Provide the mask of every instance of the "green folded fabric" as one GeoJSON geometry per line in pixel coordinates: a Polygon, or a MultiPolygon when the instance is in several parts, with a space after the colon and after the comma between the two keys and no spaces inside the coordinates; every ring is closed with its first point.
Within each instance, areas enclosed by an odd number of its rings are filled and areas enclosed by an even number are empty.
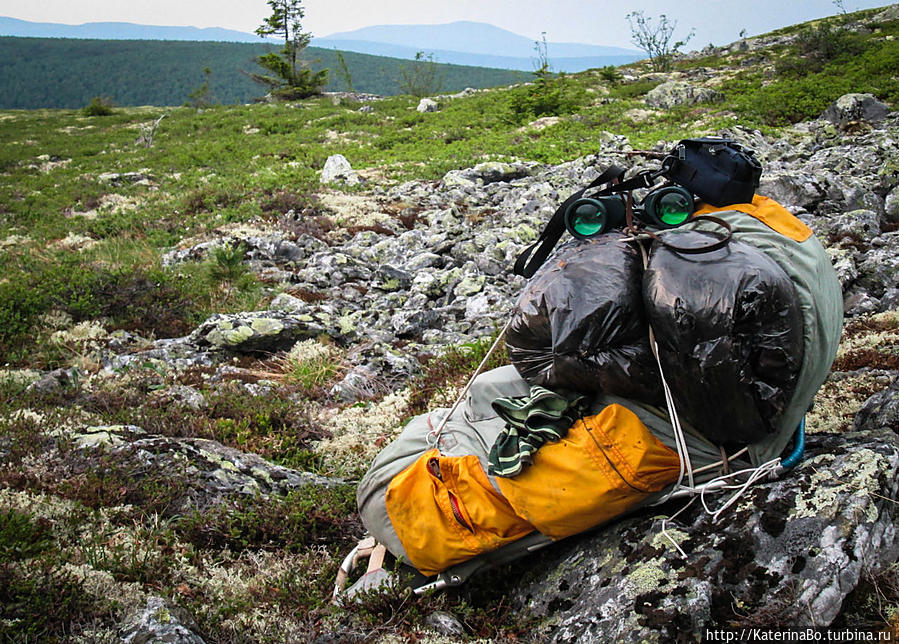
{"type": "Polygon", "coordinates": [[[557,441],[566,435],[569,429],[581,415],[586,404],[584,396],[576,393],[564,394],[555,392],[539,386],[532,386],[528,396],[498,398],[491,403],[493,408],[506,423],[504,430],[500,433],[490,451],[488,458],[488,472],[494,476],[510,478],[519,474],[533,459],[534,454],[544,443],[557,441]]]}

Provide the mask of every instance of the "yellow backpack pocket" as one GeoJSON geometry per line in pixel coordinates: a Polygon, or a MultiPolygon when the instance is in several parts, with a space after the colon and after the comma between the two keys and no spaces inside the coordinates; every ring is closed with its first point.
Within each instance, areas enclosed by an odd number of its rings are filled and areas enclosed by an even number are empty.
{"type": "Polygon", "coordinates": [[[453,565],[516,540],[533,531],[533,527],[517,515],[507,501],[495,491],[476,456],[445,457],[435,449],[427,452],[390,481],[386,494],[386,507],[388,515],[411,564],[425,575],[436,574],[453,565]]]}
{"type": "Polygon", "coordinates": [[[562,440],[544,445],[535,453],[533,463],[515,478],[496,478],[500,490],[517,514],[543,534],[554,539],[560,539],[586,530],[623,514],[653,493],[658,492],[679,478],[680,464],[677,454],[654,437],[634,413],[617,403],[603,409],[601,413],[577,421],[562,440]]]}

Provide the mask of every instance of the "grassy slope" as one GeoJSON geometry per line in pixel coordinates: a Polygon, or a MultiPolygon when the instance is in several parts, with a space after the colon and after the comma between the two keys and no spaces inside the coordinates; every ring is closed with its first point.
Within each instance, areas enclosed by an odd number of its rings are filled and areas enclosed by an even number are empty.
{"type": "MultiPolygon", "coordinates": [[[[182,238],[228,223],[277,217],[290,208],[317,214],[317,174],[328,154],[341,153],[380,184],[411,179],[439,179],[447,170],[469,166],[488,158],[516,157],[555,164],[597,150],[600,129],[628,136],[635,147],[712,131],[736,121],[776,133],[782,124],[819,114],[825,104],[847,90],[871,90],[888,100],[896,100],[895,62],[899,26],[893,22],[872,33],[849,36],[827,60],[801,49],[815,38],[811,31],[800,44],[778,46],[763,56],[754,51],[679,62],[681,72],[700,65],[720,71],[726,102],[647,113],[641,98],[659,79],[613,84],[594,71],[551,84],[537,97],[529,87],[486,92],[445,103],[438,113],[418,114],[412,97],[395,97],[373,104],[373,113],[359,113],[357,104],[316,99],[299,104],[216,107],[201,112],[185,108],[127,108],[105,117],[88,117],[74,111],[0,112],[0,363],[43,369],[75,364],[96,369],[70,348],[49,340],[61,321],[103,320],[107,330],[122,328],[157,337],[182,334],[208,314],[261,307],[272,292],[248,276],[235,286],[210,264],[186,264],[173,271],[159,269],[159,254],[182,238]],[[133,172],[148,174],[149,184],[113,185],[100,179],[102,172],[133,172]],[[135,144],[141,128],[165,113],[151,147],[135,144]],[[528,107],[563,117],[543,131],[525,125],[539,115],[528,107]],[[87,237],[94,245],[76,253],[64,247],[87,237]]],[[[316,456],[295,439],[309,428],[296,413],[296,394],[313,408],[321,396],[307,384],[293,385],[253,410],[232,391],[204,391],[213,406],[187,423],[148,404],[146,393],[168,382],[151,372],[132,374],[133,390],[98,390],[81,400],[73,393],[27,396],[13,380],[0,378],[0,447],[11,443],[15,468],[0,468],[0,604],[19,600],[30,617],[29,632],[51,640],[86,618],[109,621],[118,608],[70,573],[71,565],[89,565],[117,582],[175,597],[194,612],[203,633],[214,641],[240,641],[243,624],[258,606],[272,616],[305,614],[319,620],[337,554],[314,544],[351,524],[352,501],[342,497],[288,499],[274,507],[240,507],[231,515],[160,520],[167,497],[158,490],[165,480],[131,481],[114,470],[105,479],[80,475],[66,487],[21,473],[31,454],[41,453],[44,429],[80,422],[86,406],[97,423],[144,422],[162,434],[210,436],[293,467],[316,467],[316,456]],[[323,509],[314,526],[290,523],[312,503],[323,509]],[[291,526],[293,548],[268,540],[274,526],[291,526]],[[140,504],[124,510],[110,502],[124,495],[140,504]],[[18,412],[26,407],[43,416],[39,421],[18,412]]],[[[372,603],[357,618],[368,629],[400,610],[396,628],[408,631],[429,610],[448,605],[485,636],[521,627],[514,617],[474,606],[498,605],[465,593],[423,603],[372,603]]],[[[457,369],[464,372],[470,364],[461,358],[457,369]]],[[[637,64],[624,71],[646,71],[637,64]]]]}

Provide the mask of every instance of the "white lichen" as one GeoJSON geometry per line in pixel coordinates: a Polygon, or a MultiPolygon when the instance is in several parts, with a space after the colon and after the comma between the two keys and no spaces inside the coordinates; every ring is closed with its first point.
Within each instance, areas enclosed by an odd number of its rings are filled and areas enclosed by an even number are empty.
{"type": "Polygon", "coordinates": [[[407,389],[400,392],[390,394],[378,402],[352,406],[337,410],[325,410],[320,419],[324,429],[331,433],[331,437],[315,443],[315,451],[323,457],[328,468],[337,472],[354,471],[367,466],[378,452],[398,435],[402,429],[401,423],[407,410],[410,393],[407,389]]]}

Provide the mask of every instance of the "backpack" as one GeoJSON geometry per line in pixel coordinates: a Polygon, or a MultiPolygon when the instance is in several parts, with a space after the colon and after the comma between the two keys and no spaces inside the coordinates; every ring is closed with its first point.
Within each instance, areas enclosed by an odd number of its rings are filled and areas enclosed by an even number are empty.
{"type": "MultiPolygon", "coordinates": [[[[742,448],[727,451],[729,474],[721,475],[722,447],[699,427],[644,400],[603,390],[592,394],[589,409],[560,441],[546,444],[537,451],[530,466],[519,477],[504,479],[488,475],[490,449],[506,425],[492,404],[497,398],[527,397],[533,383],[520,375],[526,360],[478,375],[468,387],[463,403],[452,410],[435,410],[410,420],[399,437],[378,454],[357,488],[357,502],[364,526],[411,575],[409,582],[417,592],[462,583],[477,570],[521,557],[559,539],[586,531],[627,513],[676,497],[721,489],[725,480],[755,480],[764,476],[778,476],[800,461],[803,447],[804,415],[835,358],[842,322],[842,292],[826,252],[807,227],[776,202],[756,194],[750,202],[722,207],[704,206],[697,214],[713,213],[731,225],[733,239],[760,252],[788,276],[794,293],[800,348],[796,377],[782,408],[771,419],[769,431],[741,440],[742,448]]],[[[681,236],[702,234],[712,229],[708,221],[698,221],[671,232],[681,236]]],[[[341,569],[344,581],[357,556],[351,552],[341,569]]],[[[695,272],[716,270],[714,262],[689,268],[695,272]]],[[[660,350],[659,365],[664,374],[666,358],[660,350]]],[[[366,586],[365,577],[350,591],[366,586]]],[[[723,502],[720,513],[736,499],[723,502]]]]}

